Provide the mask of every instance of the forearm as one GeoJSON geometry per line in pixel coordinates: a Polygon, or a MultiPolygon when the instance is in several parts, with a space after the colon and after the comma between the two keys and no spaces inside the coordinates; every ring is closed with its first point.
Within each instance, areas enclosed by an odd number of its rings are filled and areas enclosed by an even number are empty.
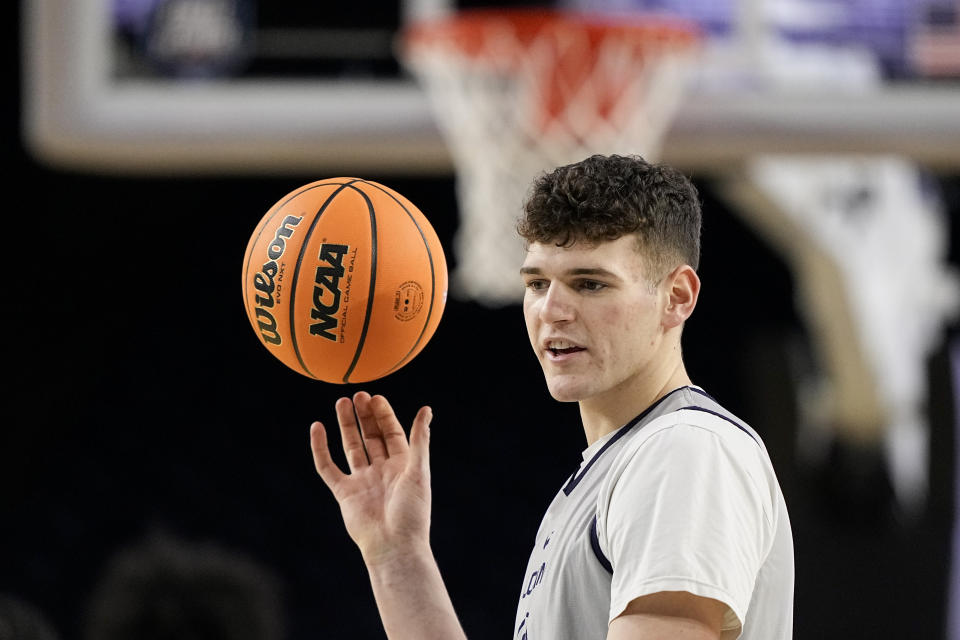
{"type": "Polygon", "coordinates": [[[374,595],[387,636],[391,640],[466,640],[465,634],[456,615],[436,562],[429,547],[396,555],[388,559],[381,559],[367,564],[374,595]]]}

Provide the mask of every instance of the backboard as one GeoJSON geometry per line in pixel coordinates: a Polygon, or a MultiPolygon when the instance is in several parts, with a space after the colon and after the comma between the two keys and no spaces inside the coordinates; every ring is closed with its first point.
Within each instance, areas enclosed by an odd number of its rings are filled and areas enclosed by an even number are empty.
{"type": "MultiPolygon", "coordinates": [[[[452,173],[453,166],[421,90],[399,67],[394,56],[395,33],[407,22],[471,4],[452,0],[407,0],[349,3],[349,10],[292,2],[270,3],[246,0],[38,0],[24,4],[24,121],[26,143],[38,159],[52,164],[112,172],[308,172],[452,173]]],[[[623,0],[603,3],[581,0],[567,5],[582,10],[661,10],[698,18],[718,39],[691,97],[682,105],[664,146],[664,160],[699,171],[724,166],[760,152],[878,152],[903,154],[931,166],[953,169],[960,165],[960,87],[956,5],[944,0],[896,0],[845,2],[822,0],[687,0],[623,0]],[[819,41],[822,47],[799,46],[819,41]]]]}

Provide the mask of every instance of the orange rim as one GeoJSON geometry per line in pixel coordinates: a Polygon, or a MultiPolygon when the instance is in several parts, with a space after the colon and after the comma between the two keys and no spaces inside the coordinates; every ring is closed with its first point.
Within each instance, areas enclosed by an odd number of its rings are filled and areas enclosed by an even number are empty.
{"type": "Polygon", "coordinates": [[[639,45],[659,45],[682,50],[696,46],[701,40],[702,32],[694,22],[657,14],[641,14],[625,16],[611,16],[544,9],[473,9],[460,11],[452,16],[413,24],[403,33],[403,46],[409,50],[441,43],[452,46],[468,57],[483,58],[492,62],[516,62],[498,57],[508,52],[492,53],[487,47],[486,39],[490,29],[499,25],[509,26],[521,46],[528,46],[549,29],[560,33],[567,32],[586,36],[591,48],[595,49],[606,39],[614,37],[639,45]]]}

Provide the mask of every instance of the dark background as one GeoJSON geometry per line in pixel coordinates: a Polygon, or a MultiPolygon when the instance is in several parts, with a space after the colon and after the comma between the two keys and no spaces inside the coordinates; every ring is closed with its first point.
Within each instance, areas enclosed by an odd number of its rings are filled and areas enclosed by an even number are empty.
{"type": "MultiPolygon", "coordinates": [[[[88,600],[113,552],[159,530],[190,540],[213,541],[249,556],[273,570],[281,581],[288,638],[375,638],[383,635],[361,561],[343,529],[335,503],[313,470],[306,433],[312,419],[333,423],[333,401],[361,387],[322,384],[288,370],[259,344],[245,316],[240,293],[240,267],[249,232],[277,198],[319,175],[136,178],[68,171],[43,166],[27,155],[20,140],[17,100],[8,100],[4,150],[8,189],[5,285],[7,349],[6,417],[0,438],[0,592],[13,593],[40,606],[64,638],[81,637],[88,600]]],[[[692,379],[757,428],[768,444],[791,511],[797,556],[796,638],[944,638],[953,510],[953,422],[946,347],[931,358],[932,495],[919,519],[905,519],[889,498],[889,486],[871,462],[838,449],[822,468],[797,462],[794,383],[811,351],[794,304],[793,284],[786,265],[717,198],[709,176],[694,176],[705,205],[703,295],[685,334],[685,354],[692,379]]],[[[452,298],[433,340],[409,366],[362,389],[387,395],[406,423],[422,403],[433,406],[434,549],[465,630],[473,638],[509,637],[528,550],[543,511],[585,447],[576,407],[551,401],[526,339],[519,307],[491,309],[452,298]]],[[[455,267],[451,241],[457,225],[454,184],[451,176],[363,175],[401,191],[430,217],[455,267]]],[[[960,209],[960,176],[938,174],[952,219],[960,209]]],[[[7,60],[19,58],[15,19],[8,21],[7,60]]],[[[9,83],[16,95],[18,66],[11,63],[9,83]]]]}

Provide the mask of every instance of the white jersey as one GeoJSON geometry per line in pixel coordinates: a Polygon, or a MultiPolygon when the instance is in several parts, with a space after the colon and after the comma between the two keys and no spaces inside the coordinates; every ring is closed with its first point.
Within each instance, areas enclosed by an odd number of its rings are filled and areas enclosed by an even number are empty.
{"type": "Polygon", "coordinates": [[[609,624],[637,597],[663,591],[685,591],[726,603],[722,639],[785,640],[792,638],[794,563],[792,535],[787,510],[772,464],[759,436],[697,387],[683,387],[668,394],[627,425],[594,443],[584,452],[582,464],[551,503],[539,528],[522,587],[514,631],[516,640],[603,640],[609,624]]]}

